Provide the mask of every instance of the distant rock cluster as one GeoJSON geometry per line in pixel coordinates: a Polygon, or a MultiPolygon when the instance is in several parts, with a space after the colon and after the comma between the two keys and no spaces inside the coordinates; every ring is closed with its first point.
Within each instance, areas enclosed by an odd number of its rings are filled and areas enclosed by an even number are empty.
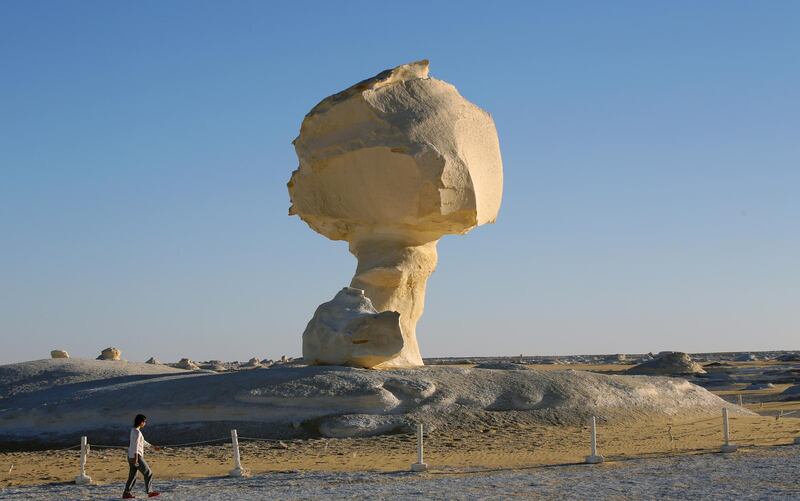
{"type": "MultiPolygon", "coordinates": [[[[277,362],[267,358],[261,359],[254,357],[243,363],[237,362],[223,362],[219,360],[214,360],[198,363],[187,357],[181,358],[178,362],[172,363],[164,363],[154,356],[147,359],[145,363],[151,365],[163,365],[174,368],[193,371],[202,370],[218,372],[234,371],[261,368],[266,368],[276,365],[292,364],[295,365],[302,363],[302,359],[294,359],[283,354],[277,362]]],[[[102,350],[95,360],[108,361],[122,361],[121,356],[121,350],[116,347],[109,347],[102,350]]],[[[50,359],[68,359],[71,357],[66,350],[60,349],[55,349],[50,352],[50,359]]]]}
{"type": "Polygon", "coordinates": [[[177,363],[172,365],[173,367],[181,369],[190,370],[199,370],[200,366],[188,358],[183,358],[177,363]]]}

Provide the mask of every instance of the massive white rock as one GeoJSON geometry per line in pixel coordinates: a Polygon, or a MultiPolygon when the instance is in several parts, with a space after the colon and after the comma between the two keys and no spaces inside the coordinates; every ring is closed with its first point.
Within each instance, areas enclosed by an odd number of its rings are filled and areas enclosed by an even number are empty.
{"type": "Polygon", "coordinates": [[[426,281],[437,265],[436,243],[444,234],[462,234],[479,225],[494,222],[501,204],[503,175],[499,143],[492,116],[463,98],[452,84],[428,77],[428,61],[419,61],[390,69],[321,101],[306,116],[294,144],[300,165],[287,184],[291,200],[290,215],[297,215],[313,229],[332,240],[345,240],[359,262],[350,286],[363,290],[378,311],[398,311],[404,343],[400,354],[380,364],[380,368],[423,365],[414,329],[424,309],[426,281]]]}
{"type": "Polygon", "coordinates": [[[70,358],[68,352],[64,350],[56,349],[57,350],[53,350],[50,352],[52,360],[53,359],[57,359],[70,358]]]}
{"type": "Polygon", "coordinates": [[[393,311],[378,312],[361,289],[345,287],[330,301],[320,305],[303,333],[303,359],[305,363],[314,364],[347,365],[369,368],[375,367],[398,356],[405,344],[400,324],[400,314],[393,311]]]}

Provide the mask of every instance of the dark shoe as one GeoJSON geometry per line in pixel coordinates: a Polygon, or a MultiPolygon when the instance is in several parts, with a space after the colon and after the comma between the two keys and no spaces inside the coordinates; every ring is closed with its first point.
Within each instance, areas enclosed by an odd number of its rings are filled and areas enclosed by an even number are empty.
{"type": "Polygon", "coordinates": [[[148,492],[148,497],[156,497],[160,495],[160,492],[156,491],[154,491],[149,493],[148,492]]]}
{"type": "Polygon", "coordinates": [[[132,499],[136,497],[133,494],[129,493],[123,493],[122,499],[132,499]]]}

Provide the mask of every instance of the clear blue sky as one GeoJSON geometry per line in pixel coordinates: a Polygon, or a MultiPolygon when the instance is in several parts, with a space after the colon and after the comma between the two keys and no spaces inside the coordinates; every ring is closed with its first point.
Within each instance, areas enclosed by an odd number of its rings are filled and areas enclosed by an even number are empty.
{"type": "Polygon", "coordinates": [[[300,354],[300,335],[316,307],[349,282],[356,264],[345,243],[328,241],[288,214],[286,183],[297,162],[291,143],[306,112],[322,98],[389,67],[427,57],[432,76],[454,83],[463,95],[494,115],[504,156],[505,195],[498,223],[440,241],[439,267],[429,281],[426,310],[417,331],[423,356],[800,349],[800,2],[693,2],[387,2],[5,1],[0,11],[0,363],[47,357],[51,348],[65,348],[75,356],[95,356],[108,345],[119,346],[127,359],[241,359],[300,354]]]}

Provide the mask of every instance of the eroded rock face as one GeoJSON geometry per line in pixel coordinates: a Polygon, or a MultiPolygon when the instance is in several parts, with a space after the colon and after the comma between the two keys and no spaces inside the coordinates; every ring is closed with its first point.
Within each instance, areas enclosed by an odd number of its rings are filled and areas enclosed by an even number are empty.
{"type": "Polygon", "coordinates": [[[319,306],[303,334],[303,359],[307,364],[348,365],[371,368],[394,358],[402,351],[404,340],[400,325],[399,313],[391,311],[378,312],[373,306],[369,298],[365,297],[363,290],[345,287],[330,301],[319,306]]]}
{"type": "Polygon", "coordinates": [[[398,311],[404,343],[400,354],[381,363],[379,368],[423,365],[414,329],[424,310],[426,281],[437,265],[436,243],[444,234],[462,234],[479,225],[495,221],[502,197],[502,164],[496,128],[490,115],[462,97],[451,84],[428,77],[428,61],[419,61],[390,69],[323,100],[306,115],[294,144],[300,163],[288,184],[291,201],[290,215],[297,215],[313,229],[332,240],[346,240],[358,263],[351,287],[363,289],[377,311],[398,311]]]}
{"type": "Polygon", "coordinates": [[[97,358],[97,360],[108,360],[119,361],[121,358],[121,352],[118,348],[114,347],[105,348],[97,358]]]}
{"type": "Polygon", "coordinates": [[[60,359],[69,358],[69,355],[67,351],[63,350],[52,350],[50,353],[52,359],[60,359]]]}

